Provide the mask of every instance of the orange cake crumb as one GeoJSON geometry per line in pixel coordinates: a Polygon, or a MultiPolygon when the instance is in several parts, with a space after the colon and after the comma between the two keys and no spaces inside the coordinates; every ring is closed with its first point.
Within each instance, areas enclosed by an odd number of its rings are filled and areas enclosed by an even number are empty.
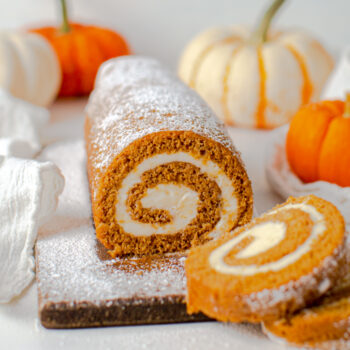
{"type": "Polygon", "coordinates": [[[255,322],[274,320],[290,314],[308,305],[325,293],[342,274],[341,266],[344,261],[345,242],[344,220],[337,208],[330,203],[314,196],[291,198],[285,203],[280,205],[248,224],[218,239],[191,250],[186,263],[186,271],[188,292],[187,307],[190,313],[202,311],[207,315],[222,321],[240,322],[244,321],[255,322]]]}
{"type": "Polygon", "coordinates": [[[87,159],[93,213],[97,237],[109,250],[112,256],[131,254],[142,255],[181,251],[208,241],[250,221],[252,214],[252,194],[251,185],[242,162],[222,124],[196,93],[182,83],[155,60],[137,57],[124,57],[109,61],[103,66],[98,76],[95,89],[88,104],[85,132],[87,159]]]}

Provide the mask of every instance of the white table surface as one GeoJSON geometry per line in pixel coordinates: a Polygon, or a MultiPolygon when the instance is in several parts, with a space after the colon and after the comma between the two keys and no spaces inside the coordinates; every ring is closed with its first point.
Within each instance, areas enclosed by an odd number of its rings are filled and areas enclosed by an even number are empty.
{"type": "MultiPolygon", "coordinates": [[[[36,285],[34,282],[19,298],[7,305],[0,305],[0,349],[26,349],[31,350],[38,349],[136,349],[190,349],[199,348],[204,350],[211,349],[262,349],[272,350],[284,348],[273,343],[262,334],[258,326],[224,324],[216,322],[193,323],[162,325],[134,326],[116,327],[70,330],[48,330],[42,327],[38,318],[36,285]]],[[[271,192],[266,181],[264,169],[265,150],[269,140],[270,132],[239,129],[231,129],[230,133],[237,147],[241,152],[253,185],[256,209],[261,213],[281,200],[271,192]]],[[[79,137],[83,136],[83,110],[86,99],[57,101],[52,108],[52,121],[45,133],[46,143],[51,143],[59,140],[79,137]]]]}

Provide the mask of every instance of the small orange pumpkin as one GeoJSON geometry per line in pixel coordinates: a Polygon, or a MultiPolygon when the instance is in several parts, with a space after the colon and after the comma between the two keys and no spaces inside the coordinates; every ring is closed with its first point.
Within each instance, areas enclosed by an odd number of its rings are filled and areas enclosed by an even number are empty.
{"type": "Polygon", "coordinates": [[[350,94],[347,94],[346,103],[339,101],[325,101],[308,105],[300,109],[292,119],[288,133],[286,143],[286,149],[288,161],[293,171],[305,183],[321,180],[337,184],[344,187],[350,186],[350,94]]]}
{"type": "Polygon", "coordinates": [[[95,26],[91,26],[68,22],[67,8],[65,0],[61,0],[61,4],[63,16],[63,23],[61,28],[51,27],[43,27],[30,30],[39,34],[46,38],[52,45],[58,57],[61,66],[62,74],[62,82],[59,94],[61,96],[70,96],[87,95],[92,91],[96,74],[100,65],[105,61],[113,57],[130,54],[128,45],[124,38],[118,34],[110,30],[95,26]]]}

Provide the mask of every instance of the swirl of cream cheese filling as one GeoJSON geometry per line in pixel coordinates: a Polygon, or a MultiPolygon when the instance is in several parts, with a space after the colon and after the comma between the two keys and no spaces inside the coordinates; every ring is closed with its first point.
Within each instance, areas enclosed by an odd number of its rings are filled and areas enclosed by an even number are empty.
{"type": "Polygon", "coordinates": [[[129,213],[126,203],[129,190],[136,184],[142,182],[141,177],[143,173],[160,165],[172,162],[186,162],[192,164],[197,167],[211,179],[215,181],[221,190],[222,202],[221,216],[219,221],[212,232],[210,232],[209,237],[214,238],[222,233],[228,231],[232,222],[237,216],[237,200],[235,194],[235,189],[233,183],[217,164],[210,160],[206,159],[196,158],[189,153],[181,152],[171,154],[159,154],[143,160],[139,165],[124,178],[122,185],[117,194],[116,217],[118,224],[128,233],[138,236],[148,236],[154,234],[174,234],[185,228],[197,214],[198,197],[198,193],[181,184],[160,184],[153,188],[148,189],[141,202],[144,207],[155,209],[164,209],[169,211],[173,219],[171,222],[164,225],[159,225],[152,223],[145,223],[134,220],[129,213]]]}
{"type": "Polygon", "coordinates": [[[313,227],[309,236],[296,250],[284,256],[279,260],[260,265],[228,265],[224,260],[228,253],[244,239],[250,236],[254,238],[251,243],[239,252],[236,256],[238,258],[248,258],[263,253],[277,245],[285,238],[286,230],[286,223],[278,221],[271,221],[259,224],[243,232],[212,251],[209,257],[209,262],[212,268],[221,273],[227,274],[247,276],[270,271],[278,271],[294,263],[310,250],[311,245],[314,240],[326,230],[326,227],[323,215],[314,207],[305,203],[298,203],[296,204],[288,204],[275,210],[270,211],[268,214],[274,214],[278,212],[290,209],[299,209],[309,214],[314,223],[313,227]]]}

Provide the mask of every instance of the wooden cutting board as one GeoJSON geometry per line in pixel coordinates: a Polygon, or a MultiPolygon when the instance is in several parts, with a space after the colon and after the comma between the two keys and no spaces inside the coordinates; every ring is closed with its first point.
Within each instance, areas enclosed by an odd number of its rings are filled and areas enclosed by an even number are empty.
{"type": "Polygon", "coordinates": [[[185,256],[181,254],[140,258],[133,257],[111,259],[104,248],[96,239],[91,215],[88,185],[86,177],[84,144],[82,140],[54,144],[46,148],[39,157],[40,160],[50,160],[58,165],[66,179],[66,184],[54,218],[41,229],[36,246],[37,283],[39,298],[39,316],[44,327],[51,328],[71,328],[138,324],[167,323],[207,320],[204,315],[187,315],[185,302],[186,284],[184,269],[185,256]]]}

